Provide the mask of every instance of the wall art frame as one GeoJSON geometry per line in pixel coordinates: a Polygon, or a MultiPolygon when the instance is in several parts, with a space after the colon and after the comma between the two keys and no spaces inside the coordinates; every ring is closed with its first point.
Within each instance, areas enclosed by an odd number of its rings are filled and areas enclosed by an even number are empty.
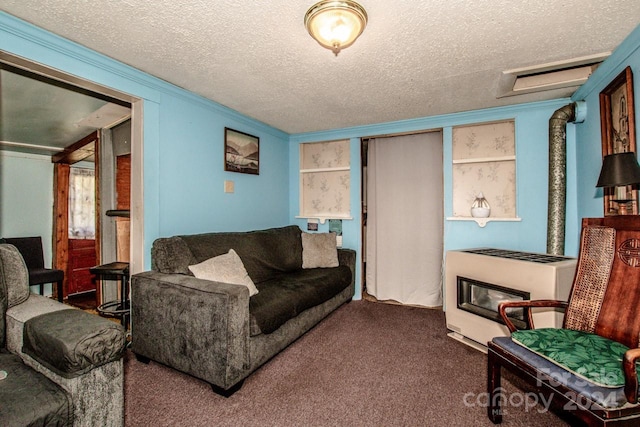
{"type": "MultiPolygon", "coordinates": [[[[633,90],[633,77],[631,67],[628,66],[600,92],[600,106],[602,153],[603,157],[610,154],[626,152],[636,152],[634,95],[633,90]]],[[[638,185],[630,185],[625,188],[616,188],[612,187],[604,188],[604,216],[626,214],[638,215],[638,185]]]]}
{"type": "Polygon", "coordinates": [[[248,174],[259,175],[259,150],[260,142],[259,137],[225,127],[224,142],[224,170],[228,171],[248,174]]]}

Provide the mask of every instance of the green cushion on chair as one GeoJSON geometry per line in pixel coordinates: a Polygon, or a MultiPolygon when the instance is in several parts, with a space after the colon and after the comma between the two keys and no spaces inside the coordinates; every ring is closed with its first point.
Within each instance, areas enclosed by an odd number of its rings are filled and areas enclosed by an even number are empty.
{"type": "Polygon", "coordinates": [[[604,387],[616,388],[624,385],[625,381],[622,363],[624,353],[630,349],[622,344],[594,334],[575,330],[551,328],[540,328],[542,329],[516,331],[511,334],[514,342],[545,358],[578,376],[588,381],[604,387]]]}

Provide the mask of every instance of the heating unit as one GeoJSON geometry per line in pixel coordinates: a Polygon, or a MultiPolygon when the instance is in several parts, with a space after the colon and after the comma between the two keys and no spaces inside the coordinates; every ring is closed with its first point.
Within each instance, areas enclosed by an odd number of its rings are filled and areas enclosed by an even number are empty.
{"type": "MultiPolygon", "coordinates": [[[[449,336],[486,353],[486,343],[496,336],[506,336],[510,333],[497,312],[498,302],[506,300],[522,300],[553,299],[567,301],[575,272],[577,259],[568,257],[507,250],[487,248],[447,251],[445,272],[446,316],[447,327],[450,331],[449,336]]],[[[534,323],[536,327],[561,327],[564,314],[556,309],[532,309],[534,323]]],[[[523,327],[526,323],[526,317],[523,309],[513,309],[508,313],[518,327],[523,327]]]]}

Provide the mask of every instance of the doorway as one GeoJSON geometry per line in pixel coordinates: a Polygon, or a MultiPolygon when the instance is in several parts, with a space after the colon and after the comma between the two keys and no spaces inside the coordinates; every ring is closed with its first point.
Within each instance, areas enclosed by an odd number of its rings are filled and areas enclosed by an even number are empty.
{"type": "Polygon", "coordinates": [[[120,109],[120,115],[126,121],[95,131],[51,159],[55,162],[54,201],[54,233],[56,237],[56,265],[65,272],[64,297],[74,304],[83,308],[92,308],[103,303],[102,287],[98,285],[89,269],[103,263],[102,259],[112,259],[123,262],[129,262],[130,258],[131,124],[128,109],[120,109]],[[98,215],[102,207],[106,208],[105,215],[98,215]],[[85,160],[78,162],[74,161],[84,156],[85,160]]]}
{"type": "Polygon", "coordinates": [[[370,138],[363,141],[363,199],[363,234],[365,295],[373,296],[378,300],[429,307],[438,307],[442,305],[442,269],[444,224],[443,213],[443,162],[442,131],[436,131],[417,134],[370,138]]]}
{"type": "MultiPolygon", "coordinates": [[[[31,75],[36,79],[51,81],[70,90],[107,100],[111,103],[127,106],[131,113],[129,136],[130,154],[129,180],[131,184],[128,194],[130,200],[141,201],[133,204],[130,214],[130,224],[131,233],[128,239],[129,257],[132,272],[141,271],[144,265],[143,230],[142,155],[142,134],[143,124],[142,120],[143,100],[129,95],[32,62],[5,52],[0,51],[0,67],[11,67],[24,73],[31,75]]],[[[112,237],[114,243],[106,243],[107,237],[98,240],[99,263],[116,261],[116,231],[112,237]]],[[[46,140],[42,148],[36,144],[14,144],[8,149],[23,150],[37,150],[41,153],[51,152],[52,147],[46,147],[46,140]]],[[[106,216],[106,210],[115,209],[115,205],[101,203],[96,215],[101,218],[106,216]]],[[[58,260],[68,254],[54,249],[52,266],[58,267],[58,260]]],[[[58,237],[54,235],[53,239],[54,247],[58,237]]],[[[42,103],[42,98],[34,100],[42,103]]],[[[34,109],[38,106],[36,102],[34,109]]]]}

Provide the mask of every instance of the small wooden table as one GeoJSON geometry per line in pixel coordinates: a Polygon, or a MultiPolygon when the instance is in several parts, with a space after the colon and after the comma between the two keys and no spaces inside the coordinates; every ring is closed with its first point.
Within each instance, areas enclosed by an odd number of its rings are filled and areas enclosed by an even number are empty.
{"type": "Polygon", "coordinates": [[[110,317],[116,317],[121,318],[121,324],[127,329],[130,312],[129,287],[129,263],[125,262],[114,262],[96,266],[89,269],[90,273],[95,274],[99,280],[120,280],[120,299],[103,303],[97,307],[97,311],[101,316],[110,317]]]}

